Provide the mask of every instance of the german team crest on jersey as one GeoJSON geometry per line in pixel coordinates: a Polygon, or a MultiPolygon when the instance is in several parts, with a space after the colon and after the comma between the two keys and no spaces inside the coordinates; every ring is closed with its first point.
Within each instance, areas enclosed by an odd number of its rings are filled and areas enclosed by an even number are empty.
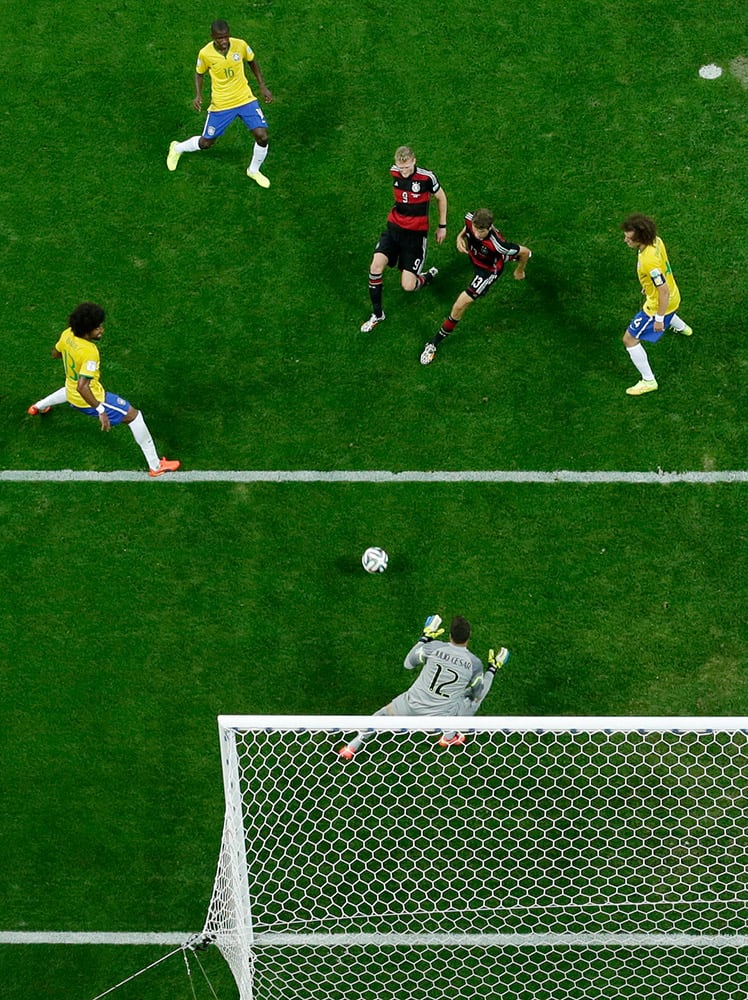
{"type": "Polygon", "coordinates": [[[420,182],[416,181],[414,181],[411,186],[411,189],[412,193],[416,194],[420,192],[421,187],[420,182]]]}

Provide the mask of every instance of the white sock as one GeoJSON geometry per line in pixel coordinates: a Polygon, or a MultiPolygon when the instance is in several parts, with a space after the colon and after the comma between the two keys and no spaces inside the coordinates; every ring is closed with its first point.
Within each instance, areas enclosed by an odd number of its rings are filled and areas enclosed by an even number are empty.
{"type": "Polygon", "coordinates": [[[195,152],[200,150],[199,142],[200,136],[194,136],[182,142],[177,142],[176,147],[176,151],[179,153],[195,152]]]}
{"type": "Polygon", "coordinates": [[[632,347],[626,347],[631,359],[644,381],[656,381],[649,363],[648,357],[642,344],[640,343],[632,347]]]}
{"type": "Polygon", "coordinates": [[[51,394],[38,401],[34,405],[40,410],[52,406],[59,405],[66,402],[67,398],[65,386],[64,386],[51,394]]]}
{"type": "Polygon", "coordinates": [[[136,441],[141,448],[150,469],[154,471],[159,468],[160,463],[152,437],[141,413],[139,412],[137,417],[128,425],[136,441]]]}
{"type": "Polygon", "coordinates": [[[359,750],[363,745],[371,739],[377,736],[377,731],[375,730],[364,732],[360,732],[348,745],[355,751],[359,750]]]}
{"type": "Polygon", "coordinates": [[[677,332],[681,332],[685,329],[687,324],[679,317],[677,313],[672,315],[670,325],[671,328],[677,332]]]}
{"type": "MultiPolygon", "coordinates": [[[[359,732],[355,738],[347,744],[355,751],[361,748],[365,742],[377,736],[377,730],[370,730],[365,732],[363,731],[359,732]]],[[[373,716],[387,716],[392,714],[390,704],[375,712],[373,716]]]]}
{"type": "Polygon", "coordinates": [[[250,174],[258,173],[267,155],[268,150],[268,146],[261,146],[257,143],[254,144],[253,156],[250,164],[248,170],[250,174]]]}

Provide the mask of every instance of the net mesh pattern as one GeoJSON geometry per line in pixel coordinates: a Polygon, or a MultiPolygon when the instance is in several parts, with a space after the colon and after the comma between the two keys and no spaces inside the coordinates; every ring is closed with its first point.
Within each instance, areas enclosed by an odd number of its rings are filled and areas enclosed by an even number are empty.
{"type": "Polygon", "coordinates": [[[462,748],[438,748],[439,731],[381,731],[347,764],[335,752],[349,734],[340,729],[255,729],[237,732],[232,794],[239,816],[227,820],[214,893],[206,926],[232,965],[243,998],[350,997],[386,993],[414,997],[474,989],[509,989],[519,998],[615,996],[634,985],[639,996],[679,994],[718,996],[743,982],[748,951],[741,942],[748,917],[747,736],[745,731],[516,731],[502,728],[471,733],[462,748]],[[709,939],[728,941],[710,950],[709,939]]]}

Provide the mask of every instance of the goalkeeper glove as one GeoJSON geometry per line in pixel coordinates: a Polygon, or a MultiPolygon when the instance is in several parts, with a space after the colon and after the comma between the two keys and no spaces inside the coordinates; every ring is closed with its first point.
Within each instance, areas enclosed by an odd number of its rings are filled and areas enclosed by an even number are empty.
{"type": "Polygon", "coordinates": [[[421,642],[429,642],[434,640],[443,634],[445,630],[440,627],[442,620],[438,613],[427,617],[423,627],[422,634],[418,641],[421,642]]]}
{"type": "Polygon", "coordinates": [[[494,673],[509,661],[510,657],[510,652],[506,647],[502,647],[497,651],[491,649],[489,650],[488,659],[488,670],[494,673]]]}

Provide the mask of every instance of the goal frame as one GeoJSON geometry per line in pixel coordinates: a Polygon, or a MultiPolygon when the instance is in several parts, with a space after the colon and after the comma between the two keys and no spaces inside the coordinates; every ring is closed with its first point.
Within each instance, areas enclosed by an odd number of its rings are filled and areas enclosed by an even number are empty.
{"type": "MultiPolygon", "coordinates": [[[[230,881],[235,911],[225,941],[207,918],[203,934],[217,944],[232,969],[241,1000],[254,1000],[253,949],[290,946],[330,947],[331,942],[342,945],[383,946],[417,945],[459,947],[580,946],[586,948],[616,947],[623,943],[616,933],[554,933],[498,932],[478,934],[384,932],[375,934],[351,931],[328,934],[287,934],[271,931],[257,932],[252,922],[252,902],[245,852],[245,828],[235,734],[248,731],[325,732],[406,732],[436,733],[457,728],[467,736],[484,732],[525,733],[673,733],[748,733],[748,717],[636,716],[585,716],[406,717],[279,715],[218,715],[225,803],[225,815],[219,872],[230,881]]],[[[625,945],[639,948],[748,949],[748,934],[712,933],[661,934],[645,932],[625,934],[625,945]]]]}

